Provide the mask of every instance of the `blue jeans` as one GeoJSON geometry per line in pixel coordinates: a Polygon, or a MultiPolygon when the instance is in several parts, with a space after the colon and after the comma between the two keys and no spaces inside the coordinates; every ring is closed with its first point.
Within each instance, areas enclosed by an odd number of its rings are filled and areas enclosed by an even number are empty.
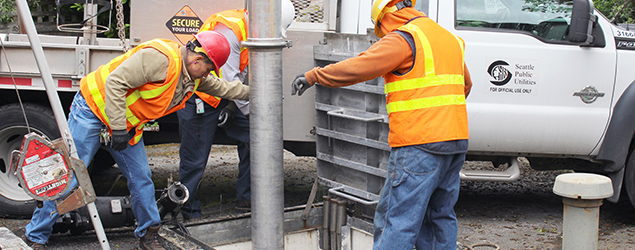
{"type": "MultiPolygon", "coordinates": [[[[158,226],[161,222],[155,198],[155,190],[151,175],[143,140],[121,151],[116,151],[106,147],[117,163],[119,168],[126,179],[131,196],[134,214],[137,221],[137,227],[134,232],[136,237],[140,238],[144,235],[147,228],[151,226],[158,226]]],[[[85,164],[89,164],[97,151],[100,147],[99,136],[102,126],[106,126],[94,115],[82,95],[78,91],[71,106],[68,122],[69,128],[79,157],[85,164]]],[[[50,214],[56,210],[54,201],[43,201],[43,208],[37,208],[32,216],[31,221],[25,228],[28,239],[34,242],[45,244],[51,234],[53,225],[60,215],[56,213],[50,214]]],[[[73,180],[73,187],[77,182],[73,180]]]]}
{"type": "MultiPolygon", "coordinates": [[[[229,102],[229,100],[222,99],[220,104],[215,108],[203,102],[204,106],[205,112],[201,114],[197,114],[195,100],[199,96],[193,95],[186,103],[185,108],[177,111],[179,122],[179,129],[181,141],[180,150],[179,181],[188,188],[190,195],[190,200],[182,207],[181,212],[185,219],[197,218],[201,216],[200,201],[197,196],[199,186],[206,166],[217,128],[218,120],[221,111],[229,102]]],[[[236,110],[233,117],[233,120],[229,127],[221,128],[229,138],[238,141],[237,149],[239,157],[239,171],[236,186],[236,196],[237,200],[241,200],[250,201],[250,165],[249,142],[249,119],[238,110],[236,110]]]]}
{"type": "Polygon", "coordinates": [[[458,225],[454,210],[454,206],[458,199],[460,184],[459,172],[463,165],[467,148],[467,140],[455,141],[392,148],[390,158],[388,173],[376,210],[374,218],[374,250],[412,250],[414,246],[419,250],[435,250],[456,249],[456,244],[458,225]]]}

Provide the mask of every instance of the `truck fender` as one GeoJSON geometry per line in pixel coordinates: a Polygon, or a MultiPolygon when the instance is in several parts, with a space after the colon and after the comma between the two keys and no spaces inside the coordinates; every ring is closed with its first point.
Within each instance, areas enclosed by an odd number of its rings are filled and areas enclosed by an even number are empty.
{"type": "Polygon", "coordinates": [[[613,191],[613,195],[610,197],[606,199],[606,200],[610,202],[617,203],[621,194],[622,186],[624,178],[624,176],[625,168],[622,168],[622,169],[616,172],[612,172],[607,174],[607,176],[611,179],[613,191]]]}
{"type": "Polygon", "coordinates": [[[635,132],[635,127],[633,122],[635,119],[635,109],[632,108],[635,103],[635,81],[633,81],[626,89],[619,98],[613,110],[611,118],[601,146],[595,160],[604,162],[602,165],[604,170],[612,180],[614,191],[614,195],[607,200],[611,201],[616,201],[619,196],[623,180],[625,163],[629,156],[630,148],[635,132]]]}
{"type": "Polygon", "coordinates": [[[604,162],[603,167],[604,171],[609,172],[615,172],[621,170],[624,166],[629,153],[629,149],[635,132],[635,126],[632,124],[635,119],[635,109],[632,108],[635,103],[635,80],[627,88],[619,98],[613,110],[611,118],[602,144],[596,159],[597,160],[604,162]]]}

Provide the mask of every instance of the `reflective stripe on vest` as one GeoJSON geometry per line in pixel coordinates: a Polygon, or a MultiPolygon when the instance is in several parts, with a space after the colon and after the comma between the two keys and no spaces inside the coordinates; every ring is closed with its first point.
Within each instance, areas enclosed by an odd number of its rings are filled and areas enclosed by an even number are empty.
{"type": "MultiPolygon", "coordinates": [[[[248,37],[248,19],[247,10],[243,9],[238,10],[228,10],[217,13],[209,17],[202,26],[199,30],[199,33],[205,31],[209,30],[213,30],[217,23],[219,22],[225,25],[232,30],[240,42],[246,41],[248,37]]],[[[244,70],[248,63],[248,52],[247,48],[241,46],[240,60],[240,64],[239,68],[241,72],[244,70]]]]}
{"type": "MultiPolygon", "coordinates": [[[[160,83],[148,83],[136,88],[128,90],[125,100],[126,102],[126,121],[128,131],[136,127],[135,131],[135,135],[130,142],[133,145],[139,142],[141,138],[144,124],[151,120],[157,119],[165,115],[184,107],[185,101],[192,93],[187,93],[183,101],[178,105],[168,110],[170,104],[174,96],[176,87],[182,68],[183,61],[181,56],[179,44],[172,41],[159,39],[156,39],[146,42],[119,56],[89,74],[81,80],[80,88],[89,106],[99,119],[110,128],[110,121],[105,111],[105,83],[107,78],[113,70],[135,53],[144,48],[153,48],[165,55],[168,59],[168,73],[164,82],[160,83]]],[[[201,81],[196,81],[195,89],[201,81]]]]}
{"type": "MultiPolygon", "coordinates": [[[[196,91],[195,94],[202,100],[211,106],[215,108],[217,108],[220,103],[221,99],[222,98],[214,96],[204,93],[205,92],[196,91]]],[[[219,72],[220,76],[216,76],[216,74],[214,71],[210,72],[210,74],[217,77],[222,78],[222,69],[219,69],[219,72]]]]}
{"type": "MultiPolygon", "coordinates": [[[[247,12],[244,8],[239,10],[228,10],[217,13],[208,18],[199,30],[199,33],[204,31],[213,30],[217,23],[220,22],[232,30],[240,42],[248,40],[248,23],[247,12]]],[[[211,106],[215,108],[220,104],[221,98],[209,95],[205,93],[197,91],[196,93],[199,98],[211,106]]],[[[239,70],[242,72],[246,67],[248,63],[248,52],[247,48],[241,46],[239,70]]],[[[220,76],[216,76],[222,79],[222,71],[220,76]]]]}
{"type": "Polygon", "coordinates": [[[414,62],[411,70],[402,75],[396,72],[392,72],[384,75],[386,82],[385,89],[390,126],[389,143],[391,147],[396,147],[414,145],[453,140],[468,139],[467,116],[464,92],[464,44],[462,40],[441,27],[428,18],[416,18],[398,29],[413,36],[416,50],[413,52],[414,62]]]}

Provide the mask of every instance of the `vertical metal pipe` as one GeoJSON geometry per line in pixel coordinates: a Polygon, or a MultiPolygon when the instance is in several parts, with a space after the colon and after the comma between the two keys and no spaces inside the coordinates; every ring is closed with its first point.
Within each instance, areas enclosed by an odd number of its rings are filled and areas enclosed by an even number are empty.
{"type": "Polygon", "coordinates": [[[598,174],[580,173],[565,173],[557,176],[553,187],[553,192],[558,195],[563,197],[563,231],[562,250],[596,250],[598,241],[599,215],[599,208],[602,204],[602,200],[613,195],[613,186],[610,178],[598,174]]]}
{"type": "Polygon", "coordinates": [[[323,217],[322,238],[322,249],[326,250],[330,250],[329,235],[329,221],[330,213],[329,215],[331,201],[329,196],[323,196],[323,217]]]}
{"type": "Polygon", "coordinates": [[[337,248],[338,250],[342,249],[342,228],[346,223],[346,206],[347,202],[344,198],[338,202],[338,204],[336,230],[337,248]]]}
{"type": "MultiPolygon", "coordinates": [[[[16,8],[21,21],[25,29],[41,75],[46,91],[49,100],[62,137],[65,143],[69,148],[69,152],[72,157],[79,158],[77,154],[76,150],[60,100],[56,90],[50,70],[43,50],[28,6],[26,0],[16,0],[16,8]]],[[[91,216],[91,221],[93,225],[102,249],[110,249],[101,221],[94,202],[86,204],[91,216]]]]}
{"type": "Polygon", "coordinates": [[[250,14],[249,31],[249,39],[242,44],[249,49],[249,62],[250,106],[251,193],[252,209],[252,249],[284,250],[284,232],[283,221],[284,209],[282,111],[282,48],[286,46],[286,42],[280,36],[280,18],[281,8],[279,0],[262,0],[260,1],[249,1],[248,8],[250,14]]]}
{"type": "Polygon", "coordinates": [[[602,201],[601,199],[592,199],[588,200],[578,199],[573,199],[564,197],[563,200],[564,205],[563,212],[563,231],[562,250],[598,250],[598,245],[599,211],[602,201]]]}
{"type": "MultiPolygon", "coordinates": [[[[83,40],[82,44],[91,45],[95,45],[96,43],[96,32],[92,31],[91,30],[95,29],[94,25],[96,25],[96,17],[90,19],[85,23],[84,27],[88,27],[85,32],[84,30],[83,36],[84,40],[83,40]]],[[[97,4],[92,4],[93,1],[89,1],[89,3],[85,4],[84,9],[84,17],[85,19],[94,15],[98,12],[98,8],[97,4]]]]}
{"type": "Polygon", "coordinates": [[[337,218],[338,205],[339,201],[337,198],[335,198],[331,200],[330,212],[329,225],[330,240],[331,246],[330,245],[331,250],[335,250],[338,249],[337,246],[336,228],[338,223],[337,218]]]}

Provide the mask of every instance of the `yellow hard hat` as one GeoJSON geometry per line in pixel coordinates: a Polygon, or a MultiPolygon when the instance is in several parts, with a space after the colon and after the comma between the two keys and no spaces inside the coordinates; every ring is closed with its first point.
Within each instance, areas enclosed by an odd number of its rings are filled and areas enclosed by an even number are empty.
{"type": "Polygon", "coordinates": [[[395,11],[404,7],[410,7],[415,6],[416,0],[374,0],[373,5],[371,11],[371,19],[375,26],[374,31],[377,36],[381,38],[386,35],[381,31],[380,25],[383,18],[386,13],[390,13],[395,11]],[[395,3],[388,6],[390,7],[386,7],[391,3],[395,3]],[[399,4],[402,7],[398,7],[399,4]]]}

